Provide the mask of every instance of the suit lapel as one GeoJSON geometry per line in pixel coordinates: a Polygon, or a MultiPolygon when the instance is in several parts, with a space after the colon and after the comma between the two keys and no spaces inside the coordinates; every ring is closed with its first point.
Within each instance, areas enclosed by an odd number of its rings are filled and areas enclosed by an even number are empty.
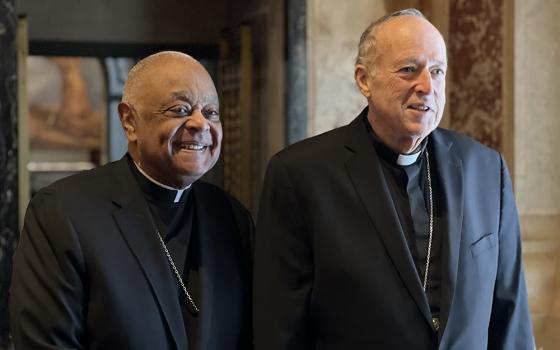
{"type": "Polygon", "coordinates": [[[363,118],[364,113],[367,113],[367,109],[348,126],[345,142],[346,147],[355,153],[346,162],[347,171],[356,191],[367,211],[377,233],[380,237],[392,261],[402,280],[427,322],[431,325],[431,313],[410,253],[387,185],[382,170],[379,159],[368,137],[363,118]]]}
{"type": "Polygon", "coordinates": [[[178,349],[187,349],[187,340],[182,316],[177,296],[177,282],[172,274],[167,260],[156,234],[156,227],[152,219],[146,202],[129,168],[126,157],[119,161],[117,172],[117,186],[113,200],[120,208],[114,211],[114,218],[128,246],[135,257],[151,287],[168,325],[178,349]]]}
{"type": "Polygon", "coordinates": [[[211,214],[212,208],[208,208],[204,205],[209,201],[200,200],[202,196],[200,189],[195,182],[193,189],[194,203],[196,220],[194,226],[198,231],[201,265],[199,269],[199,273],[201,285],[201,299],[200,314],[201,322],[200,349],[207,349],[210,339],[214,301],[215,300],[214,281],[212,277],[218,275],[213,271],[217,268],[215,259],[216,257],[215,237],[214,236],[216,232],[221,232],[220,220],[213,219],[211,214]]]}
{"type": "Polygon", "coordinates": [[[440,179],[442,195],[438,197],[443,200],[445,209],[444,214],[446,218],[447,226],[442,228],[439,232],[443,233],[442,248],[442,293],[441,316],[441,331],[439,334],[440,340],[444,332],[449,316],[457,281],[457,275],[461,237],[461,232],[463,217],[463,177],[462,164],[461,160],[453,155],[450,151],[454,143],[444,141],[440,132],[436,129],[431,137],[436,162],[437,170],[440,179]]]}

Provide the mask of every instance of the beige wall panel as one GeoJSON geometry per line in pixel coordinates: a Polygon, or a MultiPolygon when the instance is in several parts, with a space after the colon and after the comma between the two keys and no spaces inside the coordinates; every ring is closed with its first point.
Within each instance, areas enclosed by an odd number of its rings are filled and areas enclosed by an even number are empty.
{"type": "Polygon", "coordinates": [[[385,14],[384,1],[358,0],[352,0],[352,6],[341,5],[339,0],[308,0],[308,98],[309,117],[308,135],[315,135],[346,124],[352,120],[367,104],[365,98],[359,93],[354,81],[354,62],[357,52],[357,47],[361,34],[370,22],[385,14]]]}
{"type": "Polygon", "coordinates": [[[560,213],[560,159],[558,152],[558,141],[560,137],[560,118],[557,114],[560,110],[560,76],[558,72],[558,65],[560,61],[560,22],[558,18],[560,1],[515,0],[515,105],[514,133],[515,165],[515,180],[519,209],[522,214],[551,214],[560,213]]]}

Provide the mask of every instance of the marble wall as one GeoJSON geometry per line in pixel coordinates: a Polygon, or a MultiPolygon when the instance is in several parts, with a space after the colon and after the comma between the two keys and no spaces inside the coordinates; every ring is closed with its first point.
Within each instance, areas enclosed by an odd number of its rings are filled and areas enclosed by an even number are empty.
{"type": "Polygon", "coordinates": [[[560,119],[557,114],[560,109],[560,82],[557,67],[560,60],[560,22],[557,17],[560,12],[560,1],[515,0],[514,31],[515,42],[514,61],[515,90],[514,97],[514,151],[515,157],[514,178],[519,210],[521,216],[526,268],[529,296],[538,348],[546,350],[557,349],[560,343],[560,185],[560,158],[557,153],[560,134],[560,119]]]}
{"type": "Polygon", "coordinates": [[[449,83],[449,96],[448,107],[450,115],[450,128],[464,133],[479,140],[494,149],[503,150],[502,128],[503,124],[503,98],[502,94],[503,58],[502,48],[503,44],[502,30],[503,0],[475,0],[471,1],[451,1],[449,17],[450,22],[448,43],[450,76],[449,83]]]}
{"type": "Polygon", "coordinates": [[[560,214],[560,157],[558,153],[558,140],[560,136],[560,77],[558,70],[560,59],[560,22],[557,17],[560,12],[560,1],[523,0],[516,0],[515,55],[515,151],[516,157],[515,176],[517,193],[520,199],[519,209],[522,214],[560,214]]]}
{"type": "Polygon", "coordinates": [[[7,306],[9,286],[11,275],[11,262],[18,235],[18,177],[17,170],[18,166],[17,153],[17,114],[16,103],[17,99],[16,58],[15,36],[16,30],[16,18],[14,8],[14,0],[0,0],[0,350],[9,349],[8,328],[8,310],[7,306]]]}
{"type": "Polygon", "coordinates": [[[308,51],[307,42],[312,40],[306,36],[306,31],[308,27],[308,8],[307,0],[286,0],[286,108],[285,128],[286,136],[286,143],[291,144],[307,137],[307,122],[308,100],[307,96],[308,80],[308,51]]]}
{"type": "Polygon", "coordinates": [[[359,92],[354,82],[354,61],[356,57],[359,39],[363,31],[370,22],[385,14],[385,6],[383,1],[357,0],[352,1],[352,6],[340,6],[340,1],[334,0],[308,0],[308,117],[308,136],[315,135],[349,123],[368,103],[359,92]]]}

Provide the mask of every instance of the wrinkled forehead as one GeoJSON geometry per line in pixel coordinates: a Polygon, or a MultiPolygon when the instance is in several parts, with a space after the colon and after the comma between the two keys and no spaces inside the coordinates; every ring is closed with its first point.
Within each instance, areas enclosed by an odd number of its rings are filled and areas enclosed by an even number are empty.
{"type": "Polygon", "coordinates": [[[183,81],[187,84],[205,84],[213,87],[213,82],[209,74],[201,64],[193,59],[173,58],[162,58],[151,62],[145,68],[143,75],[146,84],[156,81],[162,82],[167,81],[183,81]]]}
{"type": "Polygon", "coordinates": [[[138,83],[136,87],[144,98],[157,98],[161,99],[176,96],[187,96],[192,100],[208,100],[217,99],[217,93],[213,82],[209,74],[202,65],[193,59],[177,58],[162,58],[151,62],[140,74],[138,83]]]}
{"type": "Polygon", "coordinates": [[[444,39],[441,33],[428,21],[420,17],[414,16],[398,16],[390,19],[386,22],[380,25],[376,32],[377,48],[380,54],[389,53],[393,55],[397,55],[408,50],[428,55],[438,60],[446,62],[447,58],[446,47],[444,39]]]}

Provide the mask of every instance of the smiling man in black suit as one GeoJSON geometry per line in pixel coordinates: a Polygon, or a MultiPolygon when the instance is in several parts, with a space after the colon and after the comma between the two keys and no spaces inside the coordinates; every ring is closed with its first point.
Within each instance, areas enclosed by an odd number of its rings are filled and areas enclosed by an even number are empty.
{"type": "Polygon", "coordinates": [[[498,349],[533,350],[533,340],[523,271],[519,223],[507,168],[500,154],[462,135],[438,128],[445,105],[446,48],[442,35],[419,11],[411,9],[390,14],[371,24],[361,36],[354,80],[369,106],[348,125],[290,146],[272,158],[267,172],[258,220],[255,250],[254,301],[255,346],[257,350],[441,349],[464,350],[498,349]]]}
{"type": "Polygon", "coordinates": [[[128,141],[128,153],[119,161],[62,180],[40,191],[29,204],[20,243],[15,255],[10,305],[11,327],[16,349],[163,349],[251,349],[250,294],[252,237],[253,225],[247,210],[233,198],[218,188],[199,180],[216,162],[219,156],[222,137],[217,93],[209,74],[200,63],[180,52],[161,52],[143,59],[131,69],[118,110],[128,141]]]}

